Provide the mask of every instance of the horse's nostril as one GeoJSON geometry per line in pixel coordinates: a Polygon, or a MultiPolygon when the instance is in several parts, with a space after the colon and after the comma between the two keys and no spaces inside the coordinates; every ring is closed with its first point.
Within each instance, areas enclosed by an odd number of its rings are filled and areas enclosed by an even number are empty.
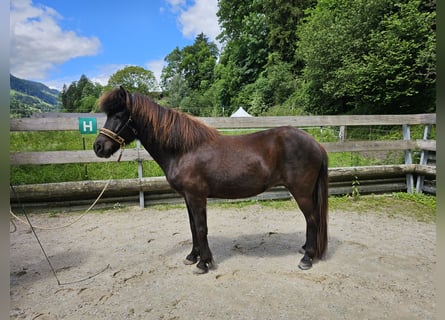
{"type": "Polygon", "coordinates": [[[96,142],[97,143],[94,143],[93,147],[95,152],[97,153],[101,151],[102,147],[101,144],[96,142]]]}

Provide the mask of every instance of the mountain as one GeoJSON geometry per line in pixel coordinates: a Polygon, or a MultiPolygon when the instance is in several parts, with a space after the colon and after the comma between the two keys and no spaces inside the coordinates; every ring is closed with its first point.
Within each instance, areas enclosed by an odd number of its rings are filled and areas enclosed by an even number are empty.
{"type": "Polygon", "coordinates": [[[45,112],[49,112],[58,110],[59,102],[59,91],[48,87],[42,83],[21,79],[10,74],[10,117],[27,117],[34,113],[45,112]]]}

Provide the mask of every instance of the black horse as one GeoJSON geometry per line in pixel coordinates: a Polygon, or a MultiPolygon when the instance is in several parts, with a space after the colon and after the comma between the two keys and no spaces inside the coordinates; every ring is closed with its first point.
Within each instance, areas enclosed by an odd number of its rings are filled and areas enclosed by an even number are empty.
{"type": "Polygon", "coordinates": [[[192,250],[185,260],[186,265],[197,263],[198,272],[205,273],[214,264],[207,238],[207,219],[206,210],[207,198],[240,198],[254,196],[271,187],[281,185],[286,187],[294,197],[306,219],[306,241],[303,247],[304,255],[299,264],[300,269],[308,269],[312,267],[313,259],[322,258],[327,247],[328,195],[328,158],[325,149],[307,133],[294,127],[284,126],[249,134],[236,136],[223,136],[215,129],[186,114],[159,106],[148,97],[140,94],[132,95],[122,87],[105,93],[100,99],[99,105],[102,111],[106,113],[107,119],[94,144],[94,151],[98,157],[109,157],[124,145],[138,139],[153,158],[161,167],[171,187],[184,197],[188,212],[193,242],[192,250]]]}

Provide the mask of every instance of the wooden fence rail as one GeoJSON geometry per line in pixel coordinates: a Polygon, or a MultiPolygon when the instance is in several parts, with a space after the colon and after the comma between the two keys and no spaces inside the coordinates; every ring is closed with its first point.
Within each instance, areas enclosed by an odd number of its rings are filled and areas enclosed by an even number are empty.
{"type": "MultiPolygon", "coordinates": [[[[10,163],[16,165],[41,164],[55,164],[78,163],[88,163],[116,161],[117,154],[109,158],[100,158],[96,156],[93,150],[75,150],[73,151],[52,151],[30,152],[16,152],[10,153],[10,163]]],[[[399,140],[377,141],[358,141],[330,142],[322,143],[328,152],[350,152],[373,151],[410,150],[422,150],[435,151],[436,147],[436,142],[431,140],[426,141],[417,139],[418,140],[399,140]]],[[[144,149],[125,149],[122,155],[121,161],[148,161],[153,160],[151,156],[144,149]]]]}
{"type": "MultiPolygon", "coordinates": [[[[436,124],[436,114],[416,114],[412,115],[378,115],[330,116],[263,117],[241,118],[199,118],[205,123],[219,129],[261,129],[285,125],[289,125],[302,128],[313,127],[332,127],[400,125],[403,130],[403,140],[370,141],[359,141],[341,140],[337,142],[328,142],[322,143],[329,153],[340,152],[386,151],[396,150],[405,152],[405,165],[338,168],[330,168],[330,183],[337,188],[338,193],[349,192],[352,187],[344,184],[345,180],[349,183],[354,176],[364,180],[369,179],[370,183],[367,185],[361,181],[361,187],[365,192],[367,188],[373,192],[380,190],[405,189],[409,192],[414,191],[414,177],[422,177],[422,184],[417,186],[417,192],[425,191],[423,183],[425,177],[435,180],[435,166],[430,166],[425,162],[418,164],[412,164],[411,152],[417,150],[421,152],[423,156],[429,152],[435,153],[436,147],[436,141],[427,139],[428,133],[421,139],[413,140],[410,136],[409,129],[411,125],[424,125],[426,129],[436,124]],[[377,182],[376,178],[385,176],[391,180],[386,189],[377,182]]],[[[85,181],[54,184],[34,185],[23,185],[15,187],[23,201],[53,200],[60,200],[69,195],[77,195],[78,199],[97,193],[97,186],[104,185],[104,181],[85,181]]],[[[45,164],[86,163],[116,161],[117,155],[111,157],[107,159],[97,157],[92,150],[70,151],[14,152],[10,153],[10,165],[45,164]]],[[[98,128],[104,125],[105,116],[101,114],[58,114],[44,114],[37,118],[10,119],[10,131],[55,131],[78,130],[78,117],[96,117],[98,128]]],[[[120,194],[130,194],[138,191],[143,198],[144,194],[172,192],[164,177],[152,178],[145,178],[141,176],[137,179],[124,179],[112,183],[107,192],[110,197],[120,194]]],[[[153,160],[145,150],[138,148],[124,150],[121,161],[133,161],[138,163],[153,160]]],[[[428,192],[435,193],[435,189],[429,188],[428,192]]],[[[145,200],[140,199],[141,207],[145,200]]],[[[15,201],[11,196],[11,203],[15,201]]],[[[336,193],[335,189],[330,193],[336,193]]]]}
{"type": "MultiPolygon", "coordinates": [[[[270,128],[285,125],[289,125],[297,127],[316,127],[339,126],[363,126],[386,125],[424,125],[436,123],[436,114],[412,114],[410,115],[350,115],[328,116],[290,116],[248,117],[231,118],[213,117],[201,117],[200,119],[205,123],[213,127],[221,129],[270,128]]],[[[98,127],[103,126],[106,118],[103,114],[99,113],[69,114],[63,113],[51,113],[47,114],[43,114],[38,118],[23,118],[10,120],[10,131],[55,131],[78,130],[78,117],[92,117],[96,118],[98,127]]]]}

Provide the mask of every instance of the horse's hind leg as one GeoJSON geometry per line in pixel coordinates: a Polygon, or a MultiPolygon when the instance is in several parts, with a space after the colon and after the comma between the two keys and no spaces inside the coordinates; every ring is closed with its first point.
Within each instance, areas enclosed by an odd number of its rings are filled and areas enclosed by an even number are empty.
{"type": "Polygon", "coordinates": [[[299,195],[294,192],[290,190],[298,204],[305,217],[306,223],[306,241],[300,250],[304,255],[299,264],[299,269],[305,270],[310,269],[316,252],[317,238],[318,221],[313,202],[312,195],[299,195]]]}

